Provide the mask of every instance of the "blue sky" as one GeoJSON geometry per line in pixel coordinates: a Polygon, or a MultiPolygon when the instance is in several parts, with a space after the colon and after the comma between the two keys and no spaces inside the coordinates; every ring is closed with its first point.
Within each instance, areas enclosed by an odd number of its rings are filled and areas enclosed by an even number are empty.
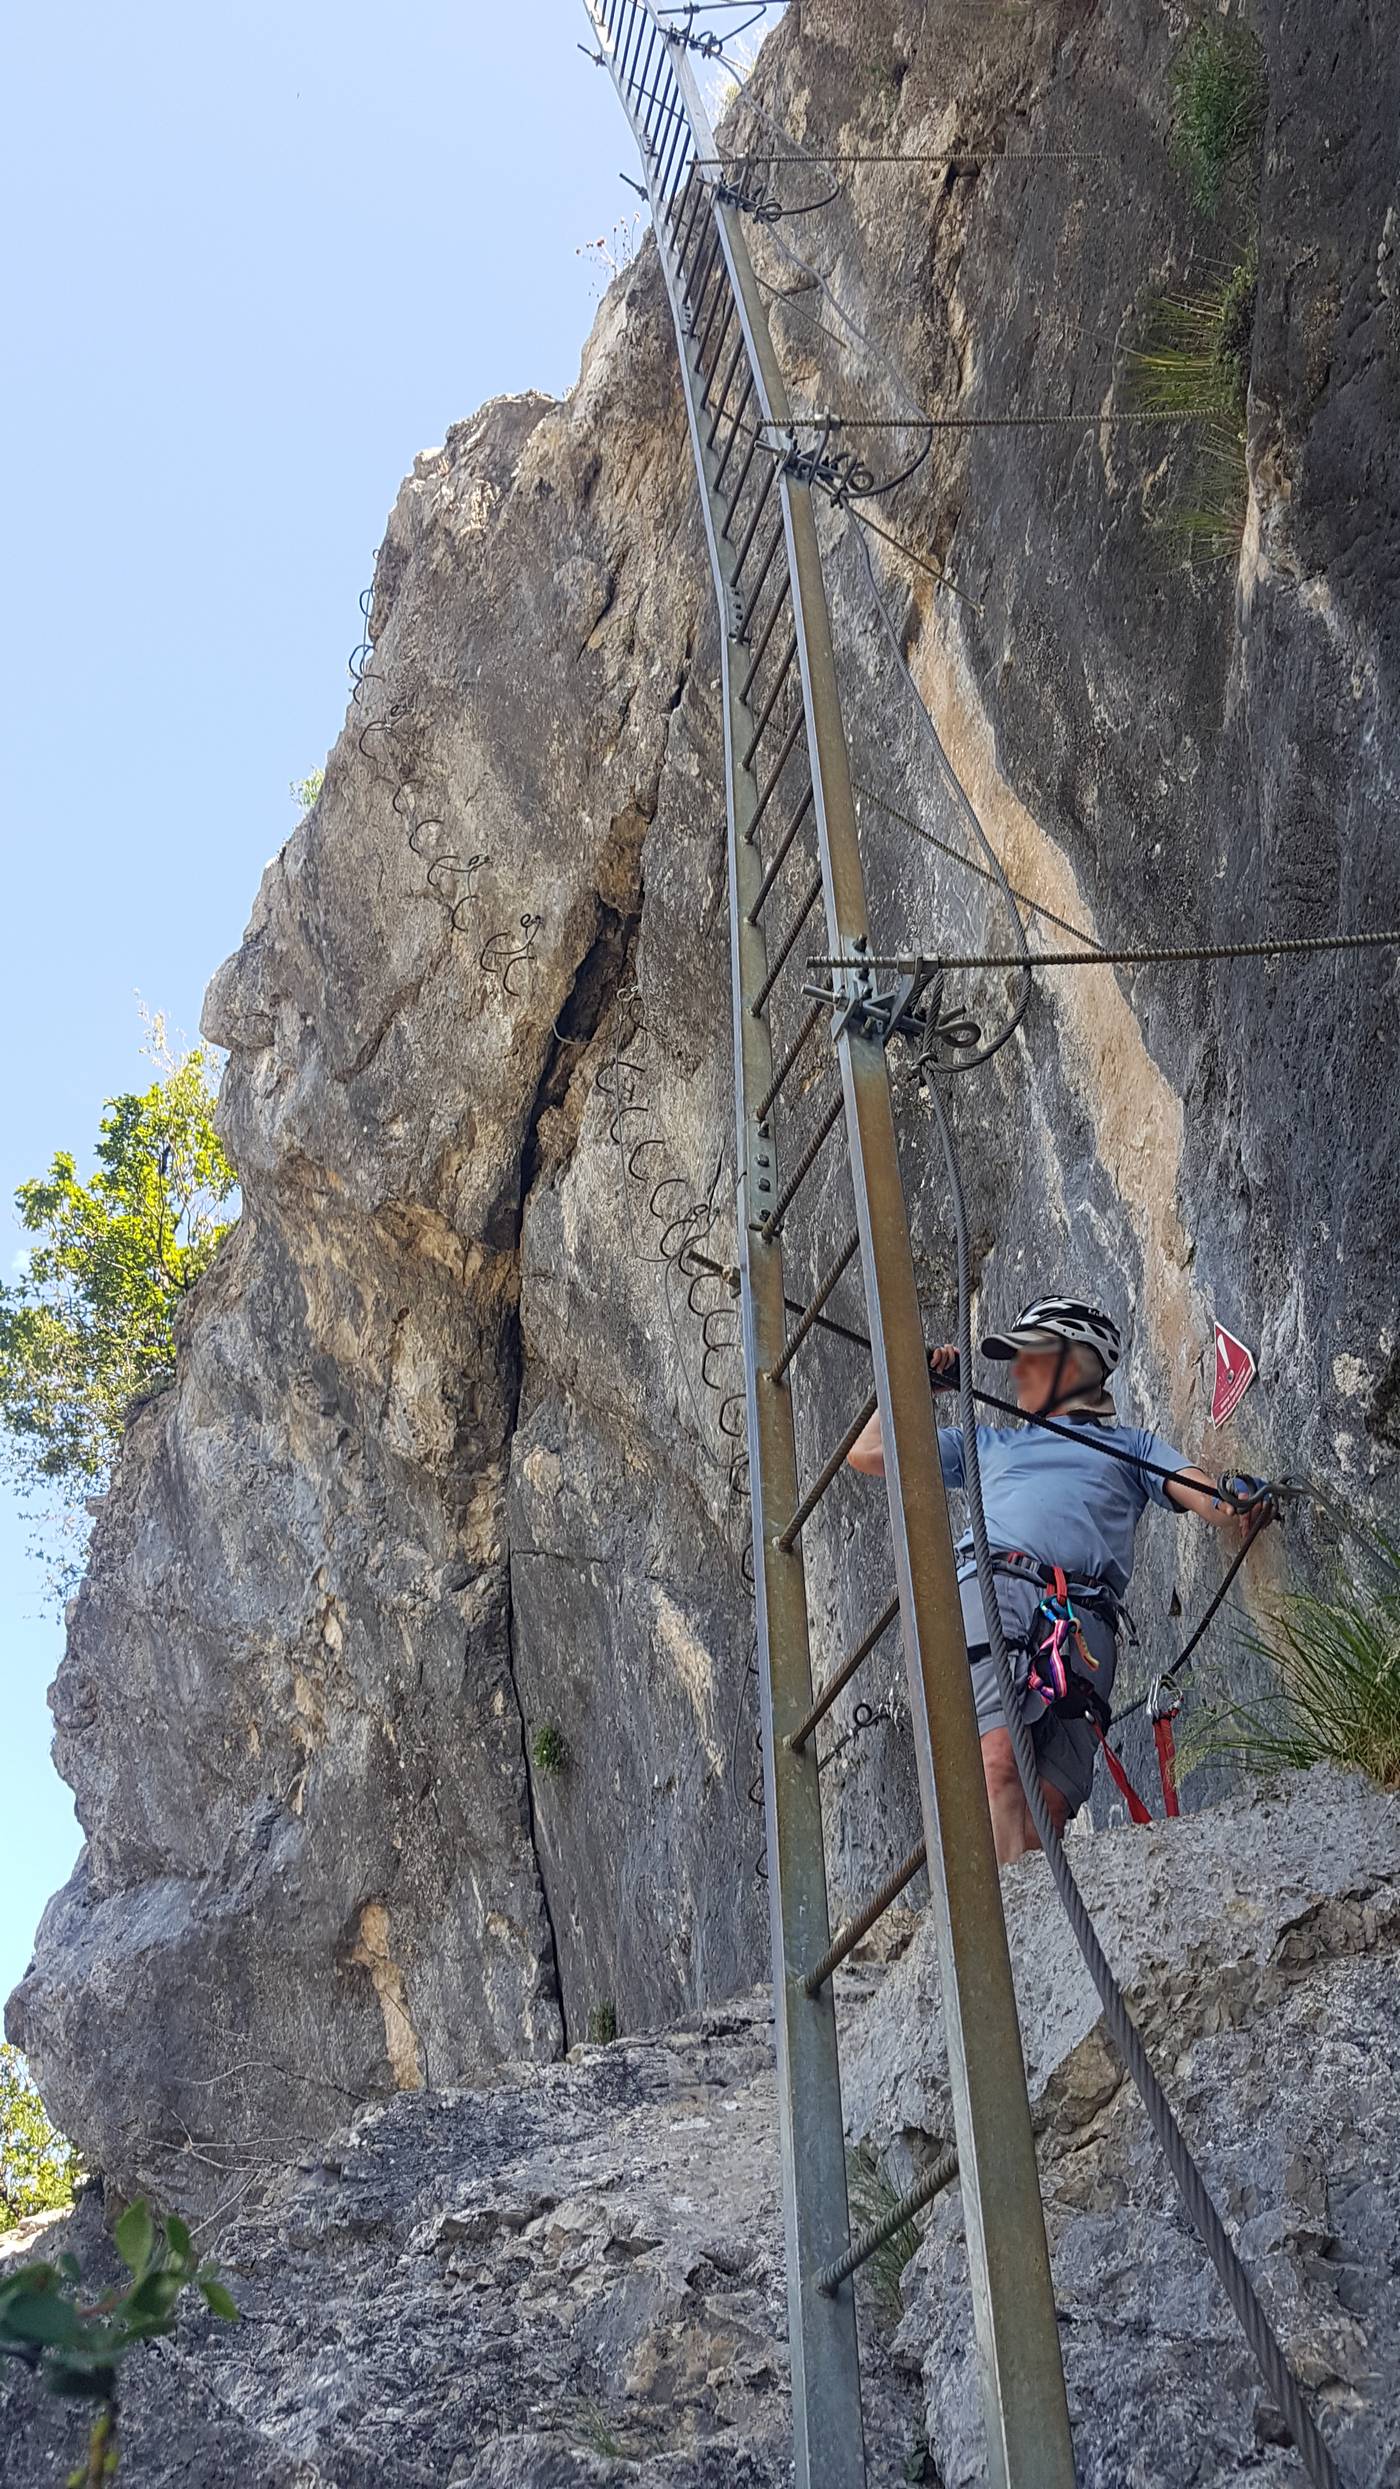
{"type": "MultiPolygon", "coordinates": [[[[11,380],[0,415],[7,497],[3,659],[10,756],[0,1005],[8,1079],[0,1133],[0,1207],[63,1146],[87,1165],[104,1098],[151,1077],[139,1054],[138,994],[193,1036],[208,975],[237,943],[263,866],[296,822],[287,782],[319,766],[341,723],[360,592],[397,486],[415,454],[492,393],[570,385],[598,292],[596,261],[578,251],[637,205],[617,175],[636,168],[609,81],[574,48],[587,29],[579,0],[533,0],[517,11],[419,0],[390,16],[357,0],[192,11],[160,0],[116,14],[83,1],[61,13],[27,10],[11,25],[4,148],[11,380]]],[[[38,1913],[76,1856],[78,1827],[49,1761],[45,1694],[61,1645],[15,1508],[0,1508],[5,1803],[0,1848],[0,1997],[24,1970],[38,1913]]],[[[20,1238],[11,1220],[0,1238],[0,1267],[9,1272],[20,1238]]]]}

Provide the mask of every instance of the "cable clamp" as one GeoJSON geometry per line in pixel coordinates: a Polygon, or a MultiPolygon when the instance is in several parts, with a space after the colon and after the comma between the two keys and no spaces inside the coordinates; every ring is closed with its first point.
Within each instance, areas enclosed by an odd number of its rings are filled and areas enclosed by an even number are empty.
{"type": "Polygon", "coordinates": [[[666,40],[679,47],[690,50],[707,59],[723,58],[724,38],[708,30],[698,33],[664,24],[661,30],[666,40]]]}
{"type": "Polygon", "coordinates": [[[813,979],[803,983],[806,997],[828,1004],[835,1014],[831,1032],[834,1041],[849,1032],[873,1037],[886,1049],[894,1035],[905,1037],[918,1047],[921,1062],[939,1045],[958,1050],[973,1050],[981,1044],[981,1028],[959,1009],[940,1011],[942,970],[928,960],[882,984],[871,964],[861,956],[865,945],[862,937],[851,945],[848,964],[839,971],[829,987],[813,979]]]}
{"type": "Polygon", "coordinates": [[[731,206],[739,213],[749,215],[759,224],[772,225],[779,221],[784,211],[781,202],[771,197],[768,184],[760,182],[750,189],[721,178],[714,183],[712,195],[715,203],[731,206]]]}
{"type": "Polygon", "coordinates": [[[868,465],[853,451],[828,449],[830,434],[839,427],[839,417],[818,418],[820,436],[814,446],[802,448],[791,430],[785,431],[782,470],[794,480],[824,491],[837,508],[845,508],[851,499],[863,497],[876,489],[876,477],[868,465]]]}
{"type": "Polygon", "coordinates": [[[916,1008],[921,993],[940,973],[925,962],[914,974],[900,974],[892,983],[880,984],[871,965],[861,955],[866,946],[863,936],[852,943],[847,965],[837,972],[830,988],[816,982],[805,983],[804,991],[810,998],[829,1003],[835,1012],[831,1033],[834,1040],[849,1032],[875,1037],[884,1048],[896,1033],[922,1039],[927,1035],[926,1016],[916,1008]]]}

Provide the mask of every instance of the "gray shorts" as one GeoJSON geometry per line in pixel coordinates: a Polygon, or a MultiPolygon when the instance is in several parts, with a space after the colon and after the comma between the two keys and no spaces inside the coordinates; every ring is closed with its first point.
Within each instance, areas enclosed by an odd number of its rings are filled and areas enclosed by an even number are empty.
{"type": "MultiPolygon", "coordinates": [[[[1030,1724],[1041,1778],[1065,1796],[1072,1815],[1087,1801],[1091,1791],[1099,1742],[1092,1719],[1064,1717],[1026,1689],[1032,1654],[1025,1644],[1041,1594],[1032,1581],[999,1574],[996,1583],[998,1605],[1008,1640],[1022,1714],[1030,1724]]],[[[975,1576],[960,1584],[965,1634],[969,1650],[979,1738],[1006,1724],[994,1663],[986,1647],[988,1638],[981,1596],[975,1576]]],[[[1102,1698],[1109,1699],[1116,1669],[1116,1639],[1103,1616],[1077,1610],[1086,1645],[1099,1664],[1089,1681],[1102,1698]]],[[[1076,1657],[1071,1660],[1075,1673],[1086,1674],[1076,1657]]]]}

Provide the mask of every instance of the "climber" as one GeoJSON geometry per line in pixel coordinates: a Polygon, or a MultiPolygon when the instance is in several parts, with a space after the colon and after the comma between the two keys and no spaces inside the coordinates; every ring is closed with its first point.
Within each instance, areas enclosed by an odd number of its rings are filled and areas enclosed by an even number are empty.
{"type": "MultiPolygon", "coordinates": [[[[1109,1316],[1080,1301],[1046,1298],[1028,1305],[1006,1332],[983,1339],[983,1355],[1010,1363],[1017,1403],[1029,1417],[1050,1415],[1084,1429],[1084,1444],[1031,1425],[977,1429],[985,1512],[997,1579],[997,1598],[1024,1715],[1032,1729],[1045,1801],[1059,1831],[1087,1799],[1117,1663],[1116,1639],[1131,1571],[1137,1521],[1149,1501],[1196,1514],[1220,1528],[1247,1528],[1271,1507],[1265,1482],[1247,1477],[1217,1482],[1149,1430],[1121,1426],[1107,1384],[1121,1357],[1121,1334],[1109,1316]],[[1178,1474],[1169,1479],[1094,1450],[1091,1435],[1101,1428],[1119,1449],[1178,1474]]],[[[1039,1843],[1023,1794],[990,1649],[969,1532],[955,1550],[983,1764],[998,1861],[1006,1865],[1039,1843]]],[[[965,1485],[961,1428],[938,1428],[943,1481],[951,1489],[965,1485]]],[[[848,1455],[854,1469],[882,1476],[883,1454],[878,1413],[848,1455]]],[[[934,1386],[951,1387],[958,1352],[948,1345],[929,1353],[934,1386]]]]}

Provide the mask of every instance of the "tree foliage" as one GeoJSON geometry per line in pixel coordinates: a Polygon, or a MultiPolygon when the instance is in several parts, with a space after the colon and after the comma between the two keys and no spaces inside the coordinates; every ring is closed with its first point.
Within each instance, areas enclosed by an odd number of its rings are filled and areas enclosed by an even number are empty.
{"type": "Polygon", "coordinates": [[[323,788],[325,775],[324,767],[309,772],[303,779],[289,781],[289,791],[294,802],[303,816],[311,810],[319,798],[323,788]]]}
{"type": "Polygon", "coordinates": [[[146,1051],[160,1074],[147,1090],[110,1099],[102,1119],[92,1175],[81,1178],[73,1155],[59,1151],[46,1174],[22,1184],[15,1195],[20,1224],[35,1240],[13,1285],[0,1285],[0,1462],[21,1494],[46,1493],[51,1522],[103,1489],[131,1401],[162,1387],[174,1374],[174,1316],[181,1300],[208,1265],[228,1224],[220,1217],[236,1182],[213,1127],[214,1094],[208,1056],[198,1049],[173,1057],[157,1015],[146,1051]]]}
{"type": "Polygon", "coordinates": [[[0,2234],[32,2215],[70,2203],[79,2168],[76,2152],[53,2128],[19,2051],[10,2043],[0,2043],[0,2234]]]}

